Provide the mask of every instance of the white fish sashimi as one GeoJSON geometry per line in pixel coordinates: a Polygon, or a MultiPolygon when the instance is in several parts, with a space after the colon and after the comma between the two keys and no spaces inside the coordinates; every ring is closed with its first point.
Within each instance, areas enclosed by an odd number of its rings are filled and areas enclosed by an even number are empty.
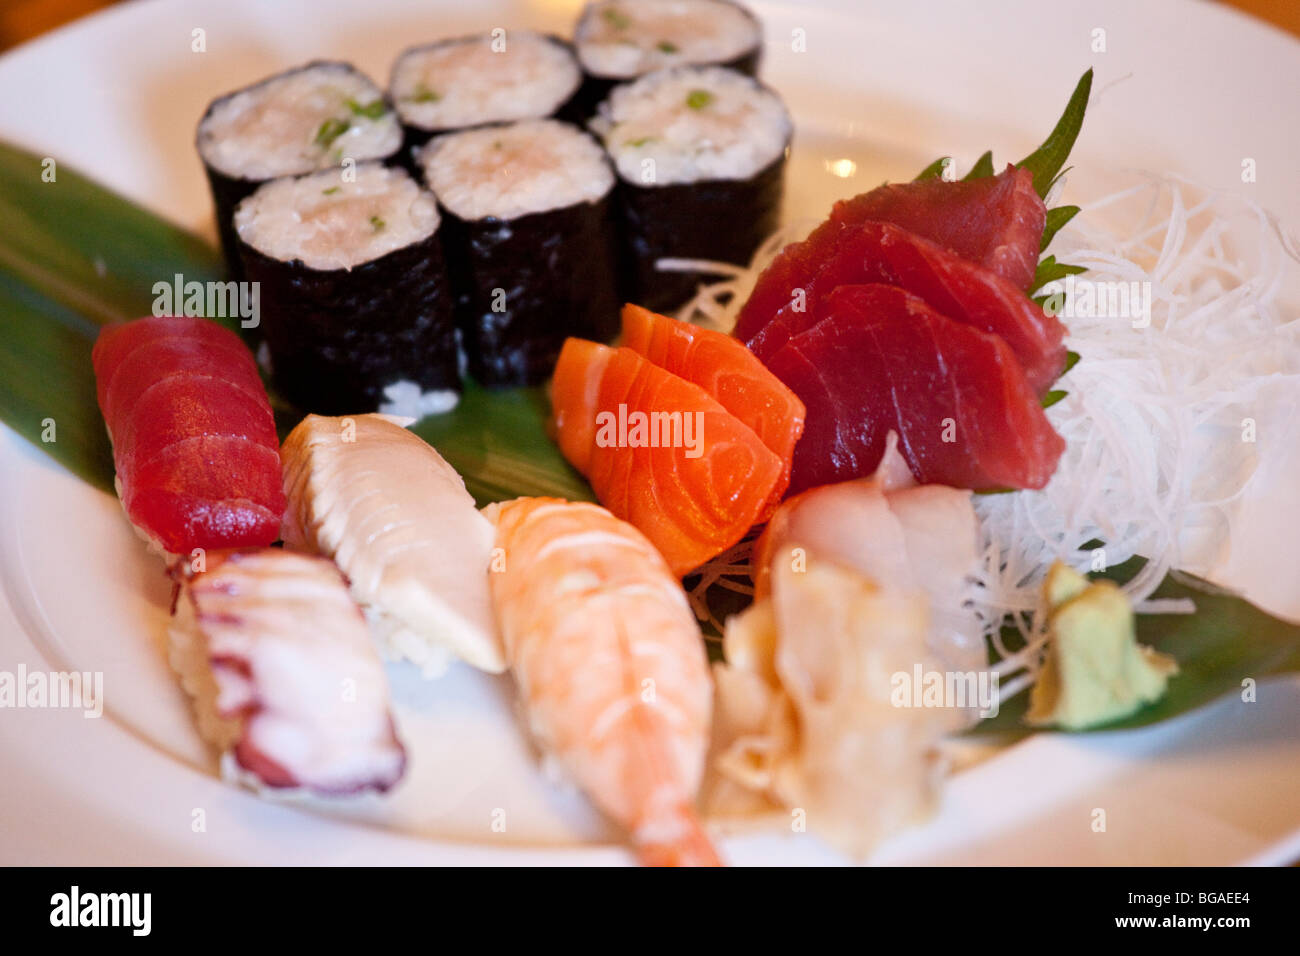
{"type": "Polygon", "coordinates": [[[286,439],[282,452],[287,506],[283,534],[288,547],[317,551],[332,557],[349,578],[353,595],[361,603],[386,654],[412,660],[430,677],[444,671],[452,655],[487,672],[500,673],[506,664],[492,614],[487,575],[494,535],[492,524],[479,513],[460,476],[431,446],[387,416],[368,414],[342,418],[308,415],[286,439]]]}
{"type": "Polygon", "coordinates": [[[326,559],[270,548],[242,551],[209,553],[205,571],[182,579],[176,612],[169,630],[171,663],[194,701],[201,735],[223,752],[226,772],[263,790],[334,795],[388,789],[403,775],[406,753],[394,733],[385,674],[361,614],[337,568],[326,559]]]}

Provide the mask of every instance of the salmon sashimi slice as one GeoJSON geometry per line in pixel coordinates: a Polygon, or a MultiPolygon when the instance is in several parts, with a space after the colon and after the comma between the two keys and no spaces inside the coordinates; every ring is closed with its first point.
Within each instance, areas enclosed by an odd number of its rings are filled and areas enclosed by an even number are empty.
{"type": "Polygon", "coordinates": [[[889,285],[842,286],[827,297],[824,319],[794,337],[770,359],[769,368],[803,399],[809,412],[804,436],[796,448],[791,491],[872,474],[881,460],[889,430],[899,434],[899,450],[918,482],[976,490],[1041,488],[1049,481],[1065,445],[1050,425],[1014,354],[1000,338],[948,319],[916,297],[889,285]]]}
{"type": "Polygon", "coordinates": [[[554,756],[595,805],[629,832],[643,862],[658,865],[718,865],[718,857],[697,820],[694,805],[704,768],[712,709],[712,684],[702,637],[683,590],[655,548],[640,532],[597,505],[544,498],[523,498],[490,505],[483,512],[495,525],[499,562],[488,577],[510,671],[514,676],[528,724],[544,751],[554,756]]]}
{"type": "Polygon", "coordinates": [[[1009,165],[1001,174],[962,181],[929,180],[885,185],[855,197],[835,203],[829,220],[851,226],[868,221],[890,222],[993,272],[1023,291],[1028,290],[1035,274],[1046,220],[1046,205],[1036,192],[1032,172],[1009,165]]]}
{"type": "Polygon", "coordinates": [[[636,526],[660,551],[679,578],[738,542],[768,509],[786,466],[750,429],[699,386],[657,366],[629,348],[613,348],[573,338],[564,344],[552,384],[554,426],[562,453],[589,481],[598,498],[612,513],[636,526]]]}
{"type": "Polygon", "coordinates": [[[1063,372],[1066,356],[1063,325],[1011,284],[986,269],[965,260],[916,235],[886,223],[865,222],[846,229],[834,254],[824,262],[816,275],[747,344],[762,359],[767,359],[793,337],[822,319],[821,302],[833,289],[846,284],[882,283],[901,287],[949,318],[1004,339],[1022,365],[1030,385],[1041,396],[1063,372]]]}
{"type": "Polygon", "coordinates": [[[103,328],[92,351],[99,403],[113,443],[118,491],[129,519],[157,549],[171,553],[268,545],[277,539],[285,502],[273,414],[253,357],[235,333],[207,319],[183,317],[148,317],[103,328]]]}
{"type": "Polygon", "coordinates": [[[771,508],[778,504],[788,484],[794,449],[804,427],[805,409],[799,398],[767,369],[744,345],[729,335],[651,312],[637,305],[628,304],[623,308],[622,343],[654,364],[702,388],[758,436],[786,465],[771,498],[771,508]]]}

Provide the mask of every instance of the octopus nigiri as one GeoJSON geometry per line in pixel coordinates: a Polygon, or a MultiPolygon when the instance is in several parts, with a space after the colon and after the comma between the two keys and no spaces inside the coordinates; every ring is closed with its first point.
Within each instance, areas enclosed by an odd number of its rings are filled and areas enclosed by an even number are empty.
{"type": "Polygon", "coordinates": [[[327,559],[271,548],[208,553],[205,570],[195,574],[176,572],[181,588],[170,632],[170,661],[193,700],[201,734],[221,751],[224,774],[261,790],[300,790],[322,795],[341,795],[367,790],[386,791],[403,776],[406,752],[394,732],[385,674],[362,615],[337,568],[327,559]]]}
{"type": "Polygon", "coordinates": [[[99,404],[113,444],[117,488],[124,508],[133,525],[158,550],[176,555],[196,548],[215,549],[268,545],[277,539],[284,505],[275,421],[252,354],[235,333],[207,319],[183,317],[148,317],[103,328],[92,352],[99,404]]]}
{"type": "Polygon", "coordinates": [[[404,420],[373,414],[339,418],[309,415],[288,435],[283,446],[284,486],[288,501],[282,534],[287,547],[322,553],[338,561],[386,653],[417,663],[428,677],[443,673],[453,655],[478,668],[496,674],[506,666],[491,609],[487,577],[494,536],[492,525],[478,511],[459,474],[431,446],[401,425],[404,420]]]}
{"type": "Polygon", "coordinates": [[[542,498],[524,498],[488,506],[485,512],[495,522],[504,564],[489,577],[508,658],[532,732],[606,814],[628,830],[643,862],[654,865],[717,865],[718,857],[696,819],[694,804],[704,768],[712,703],[712,685],[700,632],[681,587],[659,554],[642,534],[597,505],[542,498]]]}

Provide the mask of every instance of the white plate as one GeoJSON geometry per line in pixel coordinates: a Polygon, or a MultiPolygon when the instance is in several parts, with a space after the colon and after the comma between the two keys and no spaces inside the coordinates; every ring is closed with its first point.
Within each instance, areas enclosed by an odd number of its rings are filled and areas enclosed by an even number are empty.
{"type": "MultiPolygon", "coordinates": [[[[158,563],[143,552],[110,496],[91,490],[7,430],[0,435],[0,669],[103,671],[108,710],[98,721],[67,710],[0,711],[0,861],[35,863],[621,863],[631,859],[582,799],[545,781],[511,716],[507,683],[460,670],[434,685],[391,667],[402,730],[412,751],[411,776],[391,798],[361,800],[343,812],[273,805],[220,783],[158,649],[169,591],[158,563]],[[507,812],[504,833],[491,827],[497,809],[507,812]]],[[[1000,161],[1024,154],[1040,140],[1084,67],[1098,70],[1093,102],[1076,156],[1070,198],[1084,196],[1095,172],[1121,166],[1179,172],[1206,185],[1242,190],[1292,223],[1300,219],[1300,198],[1292,179],[1300,129],[1287,121],[1300,80],[1300,43],[1222,9],[1198,3],[841,3],[757,3],[769,38],[764,77],[786,97],[799,123],[786,213],[815,219],[834,198],[909,175],[943,152],[968,162],[992,145],[1000,161]],[[1240,183],[1241,161],[1256,159],[1258,183],[1240,183]],[[1106,30],[1107,53],[1093,53],[1095,29],[1106,30]],[[806,38],[806,52],[794,51],[795,30],[806,38]]],[[[382,80],[396,51],[419,40],[498,26],[568,30],[578,2],[290,2],[145,0],[111,9],[0,57],[0,136],[68,163],[179,223],[213,236],[206,187],[192,145],[194,124],[209,99],[222,92],[311,57],[345,57],[382,80]],[[206,52],[192,52],[193,30],[205,30],[206,52]]],[[[1300,855],[1300,683],[1274,680],[1250,706],[1232,699],[1147,731],[1068,738],[1043,734],[954,777],[936,820],[883,846],[875,860],[894,863],[1217,863],[1289,861],[1300,855]],[[1092,832],[1093,809],[1107,810],[1108,832],[1092,832]]],[[[1233,555],[1216,573],[1278,612],[1300,617],[1300,499],[1281,477],[1295,474],[1296,460],[1253,494],[1233,555]]],[[[723,853],[738,863],[841,863],[810,836],[727,839],[723,853]]]]}

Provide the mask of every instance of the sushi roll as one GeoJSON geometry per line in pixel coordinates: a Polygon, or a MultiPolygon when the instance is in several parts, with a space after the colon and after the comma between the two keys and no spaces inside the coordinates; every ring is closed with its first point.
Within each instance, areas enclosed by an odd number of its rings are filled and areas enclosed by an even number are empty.
{"type": "Polygon", "coordinates": [[[604,0],[586,5],[575,29],[575,49],[585,77],[581,99],[590,112],[607,96],[613,86],[664,68],[685,65],[722,65],[756,77],[762,50],[762,31],[759,22],[745,7],[723,0],[604,0]]]}
{"type": "Polygon", "coordinates": [[[180,588],[169,632],[169,660],[193,702],[201,735],[221,752],[222,776],[260,791],[338,796],[369,790],[386,791],[403,776],[406,758],[391,717],[386,676],[363,617],[337,568],[329,560],[273,548],[210,553],[204,572],[177,575],[180,588]]]}
{"type": "Polygon", "coordinates": [[[208,108],[197,127],[197,148],[209,180],[222,247],[231,274],[240,277],[240,265],[232,217],[237,204],[268,180],[340,165],[346,159],[359,161],[391,158],[399,152],[402,138],[400,123],[378,86],[347,63],[317,61],[285,72],[216,99],[208,108]]]}
{"type": "Polygon", "coordinates": [[[562,115],[569,119],[567,112],[582,84],[582,73],[568,44],[557,38],[532,31],[503,31],[445,40],[408,49],[399,56],[391,71],[390,92],[405,133],[404,161],[412,149],[426,143],[434,134],[483,125],[562,115]]]}
{"type": "Polygon", "coordinates": [[[273,381],[290,401],[306,411],[334,414],[372,411],[384,405],[388,389],[410,392],[412,384],[419,389],[418,410],[429,414],[454,408],[459,390],[459,366],[453,313],[440,236],[440,217],[434,197],[401,169],[368,162],[349,170],[331,170],[268,182],[238,206],[234,218],[246,278],[260,284],[261,329],[269,350],[273,381]]]}
{"type": "Polygon", "coordinates": [[[617,331],[619,298],[612,199],[615,177],[606,156],[593,138],[576,127],[553,120],[534,120],[449,134],[431,140],[418,154],[423,174],[444,212],[447,254],[452,276],[457,277],[458,319],[471,373],[482,384],[493,386],[536,385],[549,377],[565,337],[578,336],[606,341],[617,331]]]}
{"type": "Polygon", "coordinates": [[[744,265],[778,225],[788,149],[793,127],[789,114],[779,97],[751,78],[722,67],[675,67],[615,88],[592,123],[613,160],[619,177],[619,201],[625,261],[629,270],[630,298],[658,313],[678,307],[695,292],[696,279],[689,273],[659,271],[659,258],[707,259],[744,265]]]}

